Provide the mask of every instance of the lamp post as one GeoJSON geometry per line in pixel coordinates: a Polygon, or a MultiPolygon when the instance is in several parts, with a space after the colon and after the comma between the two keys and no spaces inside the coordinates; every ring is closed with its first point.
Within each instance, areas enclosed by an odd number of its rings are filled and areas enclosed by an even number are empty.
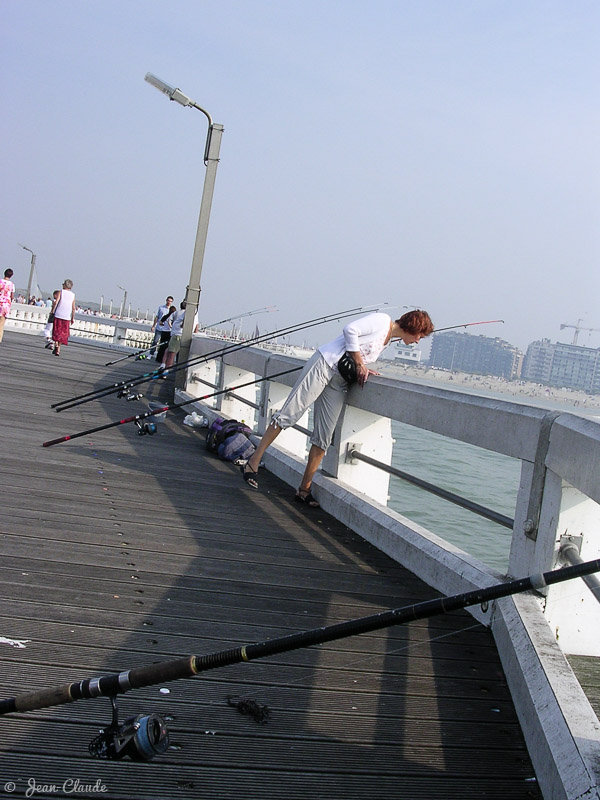
{"type": "Polygon", "coordinates": [[[30,271],[27,289],[27,303],[29,303],[35,270],[35,266],[36,256],[31,249],[19,243],[19,245],[25,250],[31,253],[31,262],[30,271]]]}
{"type": "MultiPolygon", "coordinates": [[[[218,164],[221,139],[223,131],[223,125],[214,123],[209,113],[179,90],[170,86],[150,73],[146,73],[145,80],[173,100],[184,106],[189,106],[202,112],[208,120],[208,129],[204,153],[204,162],[206,170],[190,276],[185,298],[186,304],[186,311],[182,333],[179,359],[181,363],[188,361],[195,318],[199,303],[201,289],[200,283],[216,174],[218,164]]],[[[184,371],[180,370],[176,375],[176,385],[181,389],[185,382],[184,371]]]]}
{"type": "Polygon", "coordinates": [[[124,317],[127,299],[127,290],[123,287],[119,285],[118,284],[118,288],[121,289],[124,293],[122,304],[119,315],[120,317],[124,317]]]}

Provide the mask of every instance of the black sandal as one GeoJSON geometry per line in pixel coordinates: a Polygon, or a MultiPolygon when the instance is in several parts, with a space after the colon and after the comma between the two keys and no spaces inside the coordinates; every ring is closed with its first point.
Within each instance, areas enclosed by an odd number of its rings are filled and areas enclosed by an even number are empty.
{"type": "Polygon", "coordinates": [[[258,473],[258,471],[253,469],[248,463],[240,465],[240,469],[242,476],[247,484],[254,489],[259,489],[259,484],[255,477],[258,473]]]}
{"type": "Polygon", "coordinates": [[[315,499],[310,490],[303,490],[299,488],[296,492],[294,499],[297,502],[305,504],[312,508],[320,508],[320,503],[315,499]]]}

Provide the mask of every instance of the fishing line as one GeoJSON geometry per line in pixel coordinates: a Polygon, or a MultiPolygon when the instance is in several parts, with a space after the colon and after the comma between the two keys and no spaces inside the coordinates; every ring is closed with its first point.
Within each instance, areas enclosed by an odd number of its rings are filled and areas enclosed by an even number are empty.
{"type": "MultiPolygon", "coordinates": [[[[348,310],[317,318],[253,338],[242,343],[237,343],[223,347],[209,353],[193,358],[169,368],[169,373],[173,373],[193,365],[203,363],[215,357],[247,348],[282,335],[294,333],[314,326],[340,320],[373,308],[368,306],[348,310]]],[[[88,402],[113,393],[123,387],[131,387],[155,379],[160,376],[160,370],[154,370],[140,376],[89,392],[52,404],[51,408],[61,411],[82,404],[78,401],[88,402]]]]}

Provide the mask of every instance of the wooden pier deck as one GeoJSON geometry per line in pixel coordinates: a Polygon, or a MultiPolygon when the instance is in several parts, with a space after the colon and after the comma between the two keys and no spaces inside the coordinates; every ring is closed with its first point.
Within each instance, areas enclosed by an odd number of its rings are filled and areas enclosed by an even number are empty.
{"type": "MultiPolygon", "coordinates": [[[[37,337],[7,331],[0,347],[2,414],[2,468],[0,472],[0,698],[192,654],[206,654],[435,597],[434,591],[327,514],[293,504],[289,487],[262,471],[260,493],[245,486],[237,470],[204,451],[203,436],[182,425],[183,411],[170,413],[156,436],[138,436],[132,423],[48,448],[42,442],[139,413],[146,401],[125,402],[112,396],[57,414],[50,403],[148,371],[147,361],[104,367],[115,351],[72,343],[55,359],[37,337]]],[[[540,794],[491,634],[463,612],[205,673],[197,678],[131,692],[119,699],[120,717],[155,712],[168,718],[171,747],[149,763],[92,759],[87,745],[111,719],[110,700],[101,698],[0,718],[0,789],[22,797],[32,784],[41,788],[32,796],[59,797],[234,799],[419,800],[540,798],[540,794]],[[227,697],[251,699],[270,708],[270,719],[262,725],[228,705],[227,697]]],[[[173,385],[170,378],[142,386],[147,396],[170,401],[173,385]]]]}

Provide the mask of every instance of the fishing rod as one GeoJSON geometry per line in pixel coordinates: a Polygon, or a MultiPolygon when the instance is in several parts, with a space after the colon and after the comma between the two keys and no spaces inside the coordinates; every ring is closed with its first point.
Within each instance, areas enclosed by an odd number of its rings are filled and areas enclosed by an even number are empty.
{"type": "Polygon", "coordinates": [[[438,333],[442,331],[450,330],[458,328],[464,328],[477,325],[497,323],[504,323],[504,320],[500,319],[495,320],[481,321],[462,324],[460,325],[456,325],[435,329],[433,333],[438,333]]]}
{"type": "MultiPolygon", "coordinates": [[[[187,405],[191,403],[198,402],[259,383],[298,371],[304,367],[300,366],[261,378],[255,379],[236,386],[231,386],[201,397],[196,397],[177,403],[161,405],[148,412],[106,424],[77,433],[52,440],[43,443],[42,447],[48,447],[90,434],[132,422],[136,423],[140,435],[156,433],[156,428],[149,428],[142,421],[149,418],[187,405]]],[[[132,396],[131,399],[141,399],[137,396],[132,396]]]]}
{"type": "Polygon", "coordinates": [[[268,306],[262,308],[251,311],[244,314],[237,314],[230,317],[211,324],[203,327],[202,330],[206,330],[236,319],[239,319],[254,315],[258,313],[262,313],[266,312],[268,313],[275,312],[278,310],[276,306],[268,306]]]}
{"type": "MultiPolygon", "coordinates": [[[[173,373],[190,366],[206,362],[214,358],[241,350],[283,335],[294,333],[324,323],[342,319],[385,304],[378,304],[378,306],[371,306],[361,307],[311,320],[256,337],[241,343],[234,343],[223,348],[193,358],[169,368],[169,372],[173,373]]],[[[100,388],[51,405],[58,412],[64,411],[87,402],[98,399],[116,392],[122,389],[128,389],[161,376],[159,370],[154,370],[138,377],[125,380],[107,387],[100,388]]],[[[466,327],[470,325],[487,324],[489,322],[475,322],[451,327],[466,327]]]]}
{"type": "MultiPolygon", "coordinates": [[[[169,374],[196,364],[203,363],[218,356],[244,349],[280,336],[293,333],[321,324],[345,318],[374,308],[374,306],[363,306],[314,319],[253,338],[241,343],[234,343],[203,355],[194,357],[186,361],[169,368],[169,374]]],[[[160,370],[154,370],[135,378],[130,378],[112,385],[95,390],[52,404],[50,408],[55,408],[59,412],[81,404],[79,401],[88,402],[115,392],[122,388],[128,388],[160,377],[160,370]]]]}
{"type": "Polygon", "coordinates": [[[118,721],[117,696],[131,690],[197,676],[203,672],[341,639],[451,612],[530,590],[540,590],[548,586],[600,571],[600,558],[455,595],[430,600],[327,626],[200,656],[196,655],[151,664],[116,673],[85,679],[53,688],[39,690],[0,700],[0,715],[22,713],[98,697],[110,697],[113,712],[111,724],[92,740],[88,748],[91,755],[102,758],[119,759],[128,754],[132,759],[149,761],[156,755],[166,752],[169,742],[165,720],[157,714],[141,715],[129,718],[120,727],[118,721]]]}
{"type": "MultiPolygon", "coordinates": [[[[199,332],[233,320],[252,316],[258,313],[269,312],[277,310],[273,305],[241,314],[238,314],[210,325],[204,326],[198,330],[199,332]]],[[[156,342],[145,348],[121,357],[112,361],[107,362],[104,366],[111,366],[122,361],[132,358],[139,359],[143,354],[160,347],[160,343],[156,342]]],[[[132,341],[129,339],[125,339],[125,341],[132,341]]]]}

